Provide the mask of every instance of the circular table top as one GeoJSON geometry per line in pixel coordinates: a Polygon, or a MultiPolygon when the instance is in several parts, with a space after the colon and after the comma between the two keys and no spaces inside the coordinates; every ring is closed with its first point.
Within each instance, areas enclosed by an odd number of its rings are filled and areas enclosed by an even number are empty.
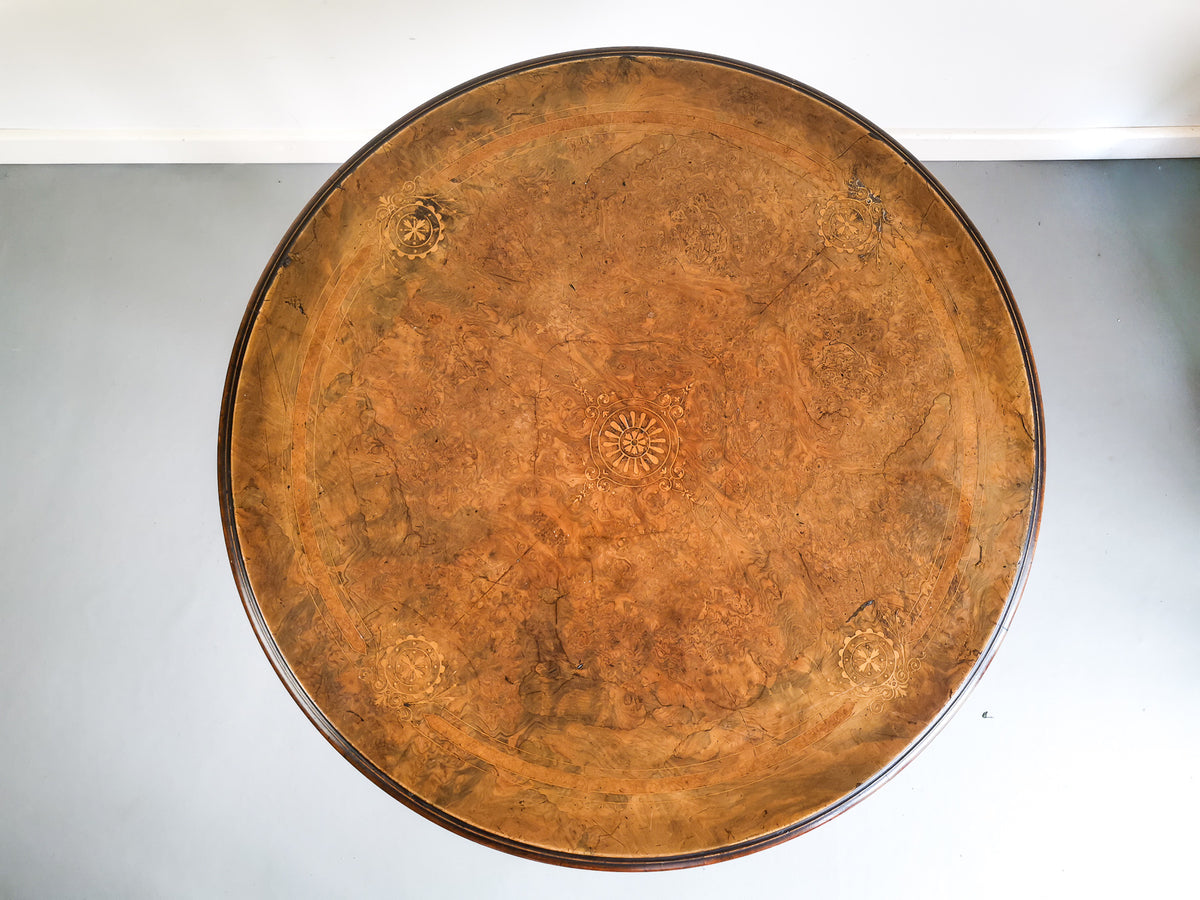
{"type": "Polygon", "coordinates": [[[612,50],[549,58],[490,75],[435,100],[386,131],[336,173],[287,234],[252,299],[232,359],[221,422],[220,493],[233,567],[255,630],[287,687],[324,735],[369,777],[426,817],[497,848],[570,865],[639,869],[696,864],[758,849],[822,823],[886,778],[920,747],[986,664],[1014,608],[1041,509],[1042,425],[1033,367],[1017,312],[995,263],[957,206],[911,156],[857,115],[805,86],[742,64],[674,51],[612,50]]]}

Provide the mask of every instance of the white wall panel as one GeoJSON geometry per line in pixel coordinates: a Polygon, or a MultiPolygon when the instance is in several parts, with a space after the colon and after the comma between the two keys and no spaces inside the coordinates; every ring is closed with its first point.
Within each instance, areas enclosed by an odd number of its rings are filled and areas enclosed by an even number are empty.
{"type": "Polygon", "coordinates": [[[612,0],[608,3],[354,0],[173,0],[113,0],[0,0],[0,162],[229,161],[339,161],[385,126],[429,98],[494,68],[549,53],[596,46],[633,45],[677,47],[726,55],[771,68],[827,92],[897,135],[925,159],[1200,155],[1200,4],[1193,0],[1144,0],[1134,6],[1110,0],[1009,0],[999,3],[869,0],[853,3],[612,0]]]}

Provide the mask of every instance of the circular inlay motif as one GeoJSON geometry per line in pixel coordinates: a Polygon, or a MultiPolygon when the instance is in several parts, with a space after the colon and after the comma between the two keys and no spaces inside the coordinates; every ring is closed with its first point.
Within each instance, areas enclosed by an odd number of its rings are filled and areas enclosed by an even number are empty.
{"type": "Polygon", "coordinates": [[[826,243],[837,251],[863,253],[870,250],[879,239],[880,218],[866,201],[842,196],[828,203],[821,214],[820,232],[826,243]]]}
{"type": "Polygon", "coordinates": [[[385,704],[394,706],[431,696],[440,682],[446,669],[437,645],[419,636],[409,635],[402,640],[382,650],[377,657],[377,676],[373,685],[379,697],[385,704]]]}
{"type": "Polygon", "coordinates": [[[678,434],[669,414],[650,401],[638,400],[623,400],[598,416],[590,438],[593,459],[603,476],[615,482],[628,485],[647,484],[664,470],[669,471],[678,449],[678,434]]]}
{"type": "Polygon", "coordinates": [[[384,238],[393,250],[410,259],[423,258],[436,247],[442,237],[442,223],[440,215],[431,201],[417,200],[389,209],[383,223],[384,238]]]}
{"type": "Polygon", "coordinates": [[[839,661],[843,674],[854,684],[861,687],[873,687],[886,682],[892,675],[896,667],[896,652],[892,641],[884,635],[869,631],[858,631],[846,640],[839,654],[839,661]]]}

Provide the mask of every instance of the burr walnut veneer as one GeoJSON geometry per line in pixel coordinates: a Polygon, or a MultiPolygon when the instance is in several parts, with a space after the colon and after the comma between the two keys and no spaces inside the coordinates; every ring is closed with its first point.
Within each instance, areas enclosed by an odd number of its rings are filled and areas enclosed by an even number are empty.
{"type": "Polygon", "coordinates": [[[369,777],[423,815],[494,847],[565,864],[623,869],[692,865],[756,849],[820,824],[894,772],[934,730],[988,661],[1015,605],[1041,508],[1041,423],[1034,372],[1017,312],[995,264],[961,211],[916,161],[862,118],[806,87],[742,64],[673,51],[614,50],[553,57],[488,76],[437,99],[387,130],[341,169],[299,217],[264,273],[237,339],[224,400],[220,449],[220,495],[232,563],[254,628],[285,684],[323,734],[369,777]]]}

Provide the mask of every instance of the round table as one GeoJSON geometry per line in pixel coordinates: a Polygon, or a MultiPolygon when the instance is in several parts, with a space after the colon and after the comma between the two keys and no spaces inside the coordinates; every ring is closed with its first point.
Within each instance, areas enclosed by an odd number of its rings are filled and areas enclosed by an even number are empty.
{"type": "Polygon", "coordinates": [[[664,868],[711,862],[773,844],[828,820],[891,775],[924,744],[987,664],[1012,615],[1032,550],[1042,497],[1042,421],[1034,369],[1019,315],[995,262],[959,208],[912,156],[858,115],[808,87],[744,64],[675,50],[597,50],[535,61],[486,76],[438,98],[393,125],[343,166],[302,213],[268,264],[233,349],[220,426],[220,499],[233,569],[254,629],[285,685],[320,731],[362,772],[423,816],[489,845],[546,861],[602,868],[664,868]]]}

